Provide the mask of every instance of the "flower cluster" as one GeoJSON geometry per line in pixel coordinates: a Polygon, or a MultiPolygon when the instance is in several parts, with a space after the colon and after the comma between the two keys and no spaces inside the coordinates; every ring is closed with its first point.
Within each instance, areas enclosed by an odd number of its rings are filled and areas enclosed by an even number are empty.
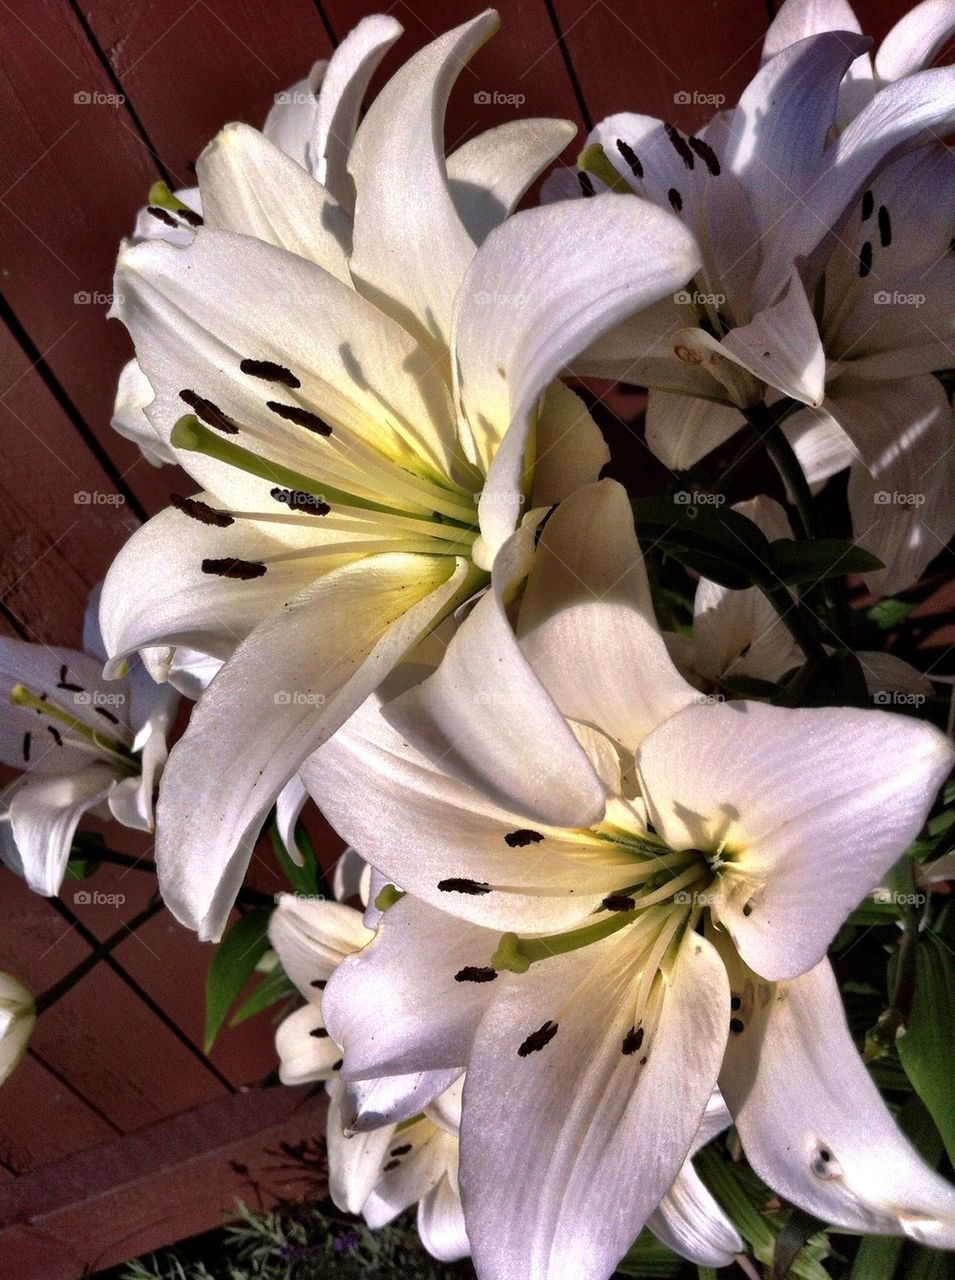
{"type": "MultiPolygon", "coordinates": [[[[84,654],[0,640],[0,673],[12,706],[0,725],[4,760],[25,772],[3,794],[0,854],[41,893],[57,893],[81,814],[105,806],[120,823],[152,829],[164,904],[204,940],[222,938],[261,831],[273,812],[294,868],[299,815],[310,797],[352,848],[336,872],[337,901],[283,895],[269,922],[269,946],[300,1000],[276,1033],[284,1083],[326,1082],[331,1196],[376,1228],[416,1203],[421,1241],[439,1259],[472,1257],[480,1280],[606,1280],[644,1227],[701,1268],[729,1265],[748,1246],[692,1162],[730,1124],[751,1168],[783,1201],[836,1228],[955,1249],[955,1190],[901,1133],[848,1028],[829,950],[858,907],[905,868],[955,762],[937,684],[859,624],[872,600],[912,589],[955,532],[953,158],[939,140],[955,123],[955,69],[924,69],[955,26],[953,6],[926,0],[890,33],[874,56],[844,0],[787,0],[767,34],[762,66],[739,100],[694,135],[646,115],[614,114],[591,131],[574,167],[553,170],[538,206],[515,209],[574,136],[565,121],[519,118],[444,152],[444,113],[456,76],[498,26],[490,11],[439,37],[405,62],[360,115],[373,73],[402,31],[392,17],[370,17],[276,105],[262,129],[228,124],[200,156],[195,190],[154,189],[118,259],[115,309],[137,352],[120,379],[114,423],[153,462],[182,468],[184,492],[128,540],[95,601],[84,654]],[[649,387],[645,443],[673,477],[661,494],[622,483],[601,431],[593,378],[649,387]],[[187,728],[166,756],[178,692],[194,700],[187,728]],[[759,461],[757,484],[725,501],[747,456],[759,461]]],[[[28,992],[10,986],[0,1076],[22,1051],[35,1013],[28,992]]],[[[951,878],[946,859],[918,873],[929,888],[951,878]]],[[[930,911],[905,928],[935,928],[930,911]]]]}

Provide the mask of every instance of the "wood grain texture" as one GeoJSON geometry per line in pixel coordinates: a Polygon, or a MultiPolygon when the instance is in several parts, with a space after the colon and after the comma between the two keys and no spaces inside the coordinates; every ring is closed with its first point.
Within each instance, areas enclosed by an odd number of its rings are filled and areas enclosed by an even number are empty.
{"type": "Polygon", "coordinates": [[[321,1199],[328,1189],[320,1151],[326,1111],[325,1094],[310,1097],[304,1089],[274,1089],[234,1095],[152,1126],[126,1138],[112,1140],[0,1187],[0,1275],[38,1280],[65,1280],[130,1259],[183,1235],[194,1234],[232,1218],[237,1197],[255,1209],[267,1209],[280,1200],[321,1199]],[[316,1162],[302,1162],[292,1153],[299,1147],[319,1154],[316,1162]]]}

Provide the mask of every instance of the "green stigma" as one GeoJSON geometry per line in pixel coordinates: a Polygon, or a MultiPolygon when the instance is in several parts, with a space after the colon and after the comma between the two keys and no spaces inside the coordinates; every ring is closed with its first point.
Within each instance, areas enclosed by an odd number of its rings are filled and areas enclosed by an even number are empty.
{"type": "Polygon", "coordinates": [[[383,886],[377,895],[374,901],[374,905],[376,909],[383,913],[387,911],[405,896],[405,892],[400,890],[393,884],[390,883],[383,886]]]}
{"type": "Polygon", "coordinates": [[[578,168],[593,175],[615,192],[626,194],[633,194],[633,190],[622,176],[616,170],[607,156],[602,145],[598,143],[593,143],[582,152],[578,159],[578,168]]]}
{"type": "Polygon", "coordinates": [[[166,182],[160,180],[153,184],[148,193],[147,204],[163,208],[175,213],[183,211],[192,212],[172,191],[166,182]]]}

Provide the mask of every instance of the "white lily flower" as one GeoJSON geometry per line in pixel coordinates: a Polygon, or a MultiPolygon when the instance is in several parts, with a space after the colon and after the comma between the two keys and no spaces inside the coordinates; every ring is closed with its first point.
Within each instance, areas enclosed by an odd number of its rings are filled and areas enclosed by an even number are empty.
{"type": "Polygon", "coordinates": [[[305,781],[333,824],[407,894],[385,911],[374,942],[341,964],[324,994],[324,1017],[344,1053],[344,1080],[430,1070],[467,1070],[461,1137],[461,1184],[469,1237],[480,1277],[606,1277],[655,1209],[688,1155],[714,1086],[719,1083],[754,1168],[769,1185],[826,1221],[866,1233],[903,1233],[927,1243],[955,1248],[955,1191],[920,1159],[892,1122],[849,1037],[825,952],[839,926],[914,839],[955,756],[950,743],[933,727],[876,710],[779,708],[752,702],[708,704],[674,672],[653,621],[647,582],[624,490],[606,480],[566,499],[544,527],[509,648],[503,604],[526,564],[520,529],[495,562],[493,589],[472,609],[434,675],[383,707],[375,697],[305,766],[305,781]],[[489,689],[497,700],[500,748],[485,731],[489,689]]]}
{"type": "Polygon", "coordinates": [[[99,588],[91,594],[84,631],[84,652],[0,637],[0,760],[23,774],[0,792],[0,857],[39,893],[50,896],[59,893],[76,827],[88,811],[143,831],[153,829],[153,796],[167,755],[166,736],[174,718],[178,700],[172,687],[156,685],[139,662],[120,679],[107,683],[101,674],[106,657],[97,623],[99,588]]]}
{"type": "Polygon", "coordinates": [[[469,1253],[457,1183],[457,1124],[460,1113],[460,1083],[450,1083],[446,1072],[374,1081],[357,1095],[339,1079],[340,1051],[328,1035],[322,1015],[322,992],[333,972],[346,956],[357,952],[375,935],[362,924],[362,913],[339,902],[314,901],[287,894],[280,897],[269,926],[270,939],[285,970],[307,1002],[283,1020],[275,1034],[282,1082],[291,1085],[326,1080],[330,1098],[327,1128],[330,1193],[335,1204],[344,1211],[363,1214],[369,1226],[379,1228],[417,1202],[419,1235],[430,1253],[447,1261],[469,1253]],[[384,1104],[401,1112],[399,1123],[360,1125],[356,1105],[367,1113],[384,1104]]]}
{"type": "MultiPolygon", "coordinates": [[[[335,1204],[344,1211],[361,1214],[372,1229],[383,1227],[411,1205],[418,1203],[417,1229],[426,1250],[446,1262],[470,1254],[458,1185],[459,1133],[463,1076],[457,1073],[433,1072],[345,1084],[338,1075],[342,1054],[328,1035],[321,1010],[322,994],[336,968],[348,955],[357,954],[375,935],[363,924],[361,912],[342,904],[310,900],[287,894],[280,897],[270,923],[270,939],[285,970],[307,1002],[283,1020],[275,1034],[282,1082],[291,1085],[326,1080],[330,1099],[327,1127],[330,1193],[335,1204]]],[[[743,1246],[738,1234],[696,1175],[689,1157],[731,1122],[719,1093],[712,1097],[688,1158],[647,1225],[671,1248],[701,1265],[726,1266],[743,1246]]],[[[342,880],[342,890],[354,888],[352,874],[360,860],[352,856],[342,880]]],[[[361,897],[368,903],[368,876],[363,875],[361,897]]]]}
{"type": "MultiPolygon", "coordinates": [[[[701,576],[694,598],[692,636],[665,634],[672,659],[690,682],[707,692],[721,689],[727,682],[739,677],[776,682],[805,661],[804,653],[764,593],[757,588],[734,590],[701,576]]],[[[878,704],[891,703],[891,694],[915,695],[923,700],[933,693],[932,681],[896,655],[880,651],[861,650],[856,652],[868,690],[878,704]]],[[[793,531],[783,507],[764,495],[735,505],[733,509],[754,522],[770,541],[793,538],[793,531]]]]}
{"type": "Polygon", "coordinates": [[[35,1025],[36,1015],[33,995],[26,987],[10,974],[0,972],[0,1086],[6,1081],[18,1065],[25,1053],[35,1025]]]}
{"type": "Polygon", "coordinates": [[[596,477],[608,454],[598,430],[576,397],[554,378],[590,339],[685,280],[698,263],[697,248],[668,212],[613,194],[598,202],[505,215],[538,171],[567,143],[572,126],[552,121],[527,121],[492,142],[472,141],[447,163],[439,142],[447,94],[466,59],[496,29],[497,16],[489,12],[428,45],[395,75],[366,113],[347,159],[357,194],[349,255],[339,232],[346,209],[302,168],[252,129],[232,125],[201,156],[198,167],[205,222],[185,249],[154,241],[122,249],[117,272],[118,311],[134,337],[139,361],[157,395],[146,415],[204,491],[154,518],[124,547],[107,578],[101,617],[111,656],[157,646],[190,646],[225,660],[170,757],[161,798],[157,861],[164,898],[176,917],[208,938],[220,934],[265,813],[301,763],[353,711],[413,643],[485,584],[493,556],[529,504],[551,503],[596,477]],[[486,237],[479,248],[468,228],[483,218],[486,237]],[[486,230],[489,192],[497,224],[486,230]],[[174,425],[186,405],[195,415],[174,425]]]}
{"type": "MultiPolygon", "coordinates": [[[[882,81],[868,80],[867,99],[839,133],[836,100],[864,60],[868,43],[852,18],[849,28],[829,29],[848,8],[844,3],[785,5],[767,47],[769,56],[734,108],[719,114],[696,136],[685,136],[672,124],[636,114],[613,115],[593,129],[584,159],[597,143],[603,151],[583,178],[585,192],[628,189],[676,211],[697,236],[705,263],[691,285],[602,338],[574,365],[582,371],[648,386],[647,440],[656,454],[673,469],[689,467],[744,426],[743,411],[788,397],[805,407],[785,424],[810,479],[817,481],[849,465],[854,536],[886,565],[866,579],[871,589],[886,595],[910,585],[955,531],[955,508],[948,497],[955,482],[952,415],[944,388],[932,374],[952,365],[955,277],[949,211],[955,187],[955,162],[937,141],[955,122],[955,68],[920,71],[915,46],[928,53],[935,40],[910,40],[910,57],[901,57],[901,39],[915,36],[915,12],[896,29],[882,81]]],[[[936,35],[951,21],[951,5],[921,5],[922,16],[936,35]]]]}

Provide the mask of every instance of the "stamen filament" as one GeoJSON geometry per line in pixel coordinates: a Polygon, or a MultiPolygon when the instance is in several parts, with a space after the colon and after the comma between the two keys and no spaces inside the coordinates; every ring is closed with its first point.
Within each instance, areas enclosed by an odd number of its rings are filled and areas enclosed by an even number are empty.
{"type": "Polygon", "coordinates": [[[68,712],[58,704],[35,694],[24,684],[18,682],[11,691],[11,704],[39,712],[42,716],[61,724],[101,752],[110,755],[120,764],[134,773],[139,772],[139,765],[133,753],[123,742],[108,735],[100,735],[90,726],[68,712]]]}
{"type": "Polygon", "coordinates": [[[173,446],[188,451],[201,453],[278,486],[300,491],[339,505],[383,513],[392,516],[434,523],[432,514],[410,512],[349,493],[260,456],[203,425],[195,415],[186,414],[176,422],[170,437],[173,446]]]}

